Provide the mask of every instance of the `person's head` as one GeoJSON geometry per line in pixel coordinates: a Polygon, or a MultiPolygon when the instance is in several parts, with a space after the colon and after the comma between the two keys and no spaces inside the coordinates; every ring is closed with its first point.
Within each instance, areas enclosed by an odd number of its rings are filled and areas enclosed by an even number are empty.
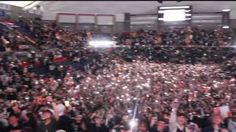
{"type": "Polygon", "coordinates": [[[80,123],[82,119],[82,116],[80,115],[76,115],[76,118],[75,119],[77,123],[80,123]]]}
{"type": "Polygon", "coordinates": [[[19,116],[18,114],[11,114],[10,116],[9,114],[8,121],[9,125],[16,126],[18,124],[19,116]]]}
{"type": "Polygon", "coordinates": [[[94,120],[96,125],[101,125],[102,123],[102,118],[97,116],[94,118],[94,120]]]}
{"type": "Polygon", "coordinates": [[[12,108],[15,113],[20,113],[21,112],[20,105],[19,103],[15,102],[12,104],[12,108]]]}
{"type": "Polygon", "coordinates": [[[214,116],[213,114],[211,120],[214,126],[215,125],[220,125],[223,121],[222,117],[220,117],[222,116],[218,114],[214,114],[214,116]]]}
{"type": "Polygon", "coordinates": [[[129,128],[126,127],[128,126],[121,124],[123,125],[117,126],[119,127],[115,129],[116,131],[121,132],[128,132],[129,128]]]}
{"type": "Polygon", "coordinates": [[[164,119],[159,119],[157,123],[157,129],[160,130],[164,130],[167,126],[167,121],[164,119]]]}
{"type": "Polygon", "coordinates": [[[138,131],[141,132],[147,132],[148,130],[148,126],[146,122],[142,121],[141,121],[138,126],[138,131]]]}
{"type": "Polygon", "coordinates": [[[185,115],[183,114],[179,114],[177,117],[177,123],[182,126],[186,124],[187,123],[187,119],[185,115]]]}
{"type": "Polygon", "coordinates": [[[67,132],[64,130],[60,129],[55,132],[67,132]]]}
{"type": "Polygon", "coordinates": [[[53,114],[52,110],[48,109],[44,109],[46,110],[42,110],[41,118],[43,121],[47,121],[52,119],[53,115],[53,114]]]}
{"type": "Polygon", "coordinates": [[[199,130],[199,129],[198,125],[192,122],[187,126],[189,130],[194,131],[195,130],[199,130]]]}

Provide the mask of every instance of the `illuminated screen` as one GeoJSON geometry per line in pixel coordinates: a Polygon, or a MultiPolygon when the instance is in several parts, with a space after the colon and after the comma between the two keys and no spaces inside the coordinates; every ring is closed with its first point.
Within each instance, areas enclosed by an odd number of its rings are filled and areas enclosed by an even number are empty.
{"type": "Polygon", "coordinates": [[[191,20],[191,6],[174,6],[170,7],[159,7],[158,12],[158,20],[160,21],[169,22],[176,21],[174,22],[181,21],[186,21],[191,20]]]}
{"type": "Polygon", "coordinates": [[[185,11],[186,10],[165,10],[164,13],[164,21],[185,21],[186,20],[185,11]]]}

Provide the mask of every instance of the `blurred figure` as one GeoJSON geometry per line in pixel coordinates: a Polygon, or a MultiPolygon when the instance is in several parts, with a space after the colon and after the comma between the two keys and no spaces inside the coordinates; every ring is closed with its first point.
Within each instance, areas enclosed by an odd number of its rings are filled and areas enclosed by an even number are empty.
{"type": "Polygon", "coordinates": [[[22,126],[19,122],[19,114],[12,114],[8,117],[8,121],[9,125],[6,130],[6,132],[21,132],[22,128],[22,126]]]}
{"type": "Polygon", "coordinates": [[[188,127],[189,132],[201,132],[201,131],[197,124],[191,122],[187,127],[188,127]]]}
{"type": "Polygon", "coordinates": [[[57,107],[57,111],[59,115],[58,125],[58,129],[65,130],[67,132],[74,132],[74,129],[72,125],[73,121],[73,120],[66,115],[65,114],[65,109],[66,109],[64,105],[62,104],[58,104],[57,107]]]}
{"type": "Polygon", "coordinates": [[[78,132],[76,131],[81,132],[86,132],[87,129],[86,124],[84,119],[82,119],[82,115],[78,115],[80,114],[76,115],[75,120],[75,128],[76,130],[74,131],[78,132]]]}
{"type": "Polygon", "coordinates": [[[177,99],[176,98],[173,102],[171,116],[170,114],[169,124],[169,128],[170,132],[187,132],[189,131],[187,127],[187,120],[186,115],[185,115],[182,113],[178,113],[178,114],[177,116],[177,112],[179,105],[179,100],[177,99]]]}
{"type": "Polygon", "coordinates": [[[43,109],[41,115],[41,119],[42,121],[39,125],[37,129],[37,132],[55,132],[57,129],[57,122],[54,116],[53,117],[53,112],[52,110],[47,108],[48,109],[43,109]]]}
{"type": "Polygon", "coordinates": [[[147,123],[145,121],[141,121],[138,126],[138,132],[148,132],[149,129],[147,123]]]}
{"type": "Polygon", "coordinates": [[[234,132],[235,131],[236,132],[236,108],[234,105],[231,109],[232,114],[230,118],[227,120],[227,124],[228,128],[230,131],[230,132],[234,132]]]}
{"type": "Polygon", "coordinates": [[[37,127],[37,122],[33,114],[34,113],[27,113],[27,114],[23,116],[23,126],[28,128],[35,132],[37,127]]]}
{"type": "Polygon", "coordinates": [[[21,132],[35,132],[35,130],[34,130],[30,127],[24,127],[21,132]]]}
{"type": "Polygon", "coordinates": [[[157,123],[153,126],[151,127],[150,132],[169,132],[168,128],[168,124],[166,120],[163,118],[159,118],[161,119],[158,119],[157,123]]]}
{"type": "Polygon", "coordinates": [[[203,129],[203,132],[217,132],[226,131],[227,129],[222,127],[221,124],[222,126],[223,120],[221,116],[222,115],[217,114],[213,114],[211,119],[212,125],[203,129]]]}
{"type": "Polygon", "coordinates": [[[0,121],[0,131],[2,132],[6,132],[6,129],[3,123],[0,121]]]}
{"type": "MultiPolygon", "coordinates": [[[[176,130],[177,132],[184,131],[188,131],[186,130],[187,128],[186,127],[187,123],[187,119],[185,115],[183,114],[179,114],[177,115],[176,126],[176,130]]],[[[170,124],[174,123],[175,122],[170,122],[170,124]]],[[[170,121],[171,119],[173,117],[170,117],[170,121]]],[[[172,132],[172,129],[171,130],[172,132]]]]}
{"type": "Polygon", "coordinates": [[[109,132],[108,127],[107,129],[107,125],[106,127],[105,125],[102,120],[103,120],[101,117],[95,116],[93,121],[95,121],[91,123],[93,124],[90,124],[89,128],[89,132],[109,132]]]}

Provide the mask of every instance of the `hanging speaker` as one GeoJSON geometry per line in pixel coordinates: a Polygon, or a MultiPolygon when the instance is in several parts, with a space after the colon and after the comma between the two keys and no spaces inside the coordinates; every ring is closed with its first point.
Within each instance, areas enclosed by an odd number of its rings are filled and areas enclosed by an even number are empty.
{"type": "Polygon", "coordinates": [[[229,26],[229,22],[230,18],[229,19],[230,15],[230,12],[226,11],[228,12],[222,12],[222,25],[225,26],[229,26]]]}

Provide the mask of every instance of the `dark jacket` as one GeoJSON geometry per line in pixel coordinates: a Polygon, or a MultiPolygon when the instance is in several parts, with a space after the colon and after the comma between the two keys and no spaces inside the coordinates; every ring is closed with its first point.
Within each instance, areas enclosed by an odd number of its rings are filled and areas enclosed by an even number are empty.
{"type": "Polygon", "coordinates": [[[61,115],[58,121],[58,129],[61,129],[66,131],[67,132],[74,132],[74,129],[72,123],[73,125],[73,120],[67,116],[63,115],[62,117],[61,115]]]}
{"type": "MultiPolygon", "coordinates": [[[[161,132],[157,130],[157,126],[154,126],[150,128],[149,132],[161,132]]],[[[166,129],[165,128],[163,132],[169,132],[168,126],[166,129]]]]}
{"type": "Polygon", "coordinates": [[[43,123],[41,123],[38,125],[37,132],[55,132],[57,129],[57,122],[54,118],[51,123],[47,125],[46,125],[43,123]]]}
{"type": "Polygon", "coordinates": [[[214,132],[214,130],[213,126],[208,126],[210,127],[205,127],[203,130],[203,132],[214,132]]]}
{"type": "MultiPolygon", "coordinates": [[[[204,128],[202,132],[214,132],[214,130],[213,126],[209,126],[209,127],[204,128]]],[[[228,129],[226,128],[219,128],[222,129],[228,129]]]]}
{"type": "Polygon", "coordinates": [[[106,124],[103,124],[99,127],[98,127],[94,124],[90,124],[89,128],[89,132],[109,132],[109,129],[104,125],[106,124]]]}

